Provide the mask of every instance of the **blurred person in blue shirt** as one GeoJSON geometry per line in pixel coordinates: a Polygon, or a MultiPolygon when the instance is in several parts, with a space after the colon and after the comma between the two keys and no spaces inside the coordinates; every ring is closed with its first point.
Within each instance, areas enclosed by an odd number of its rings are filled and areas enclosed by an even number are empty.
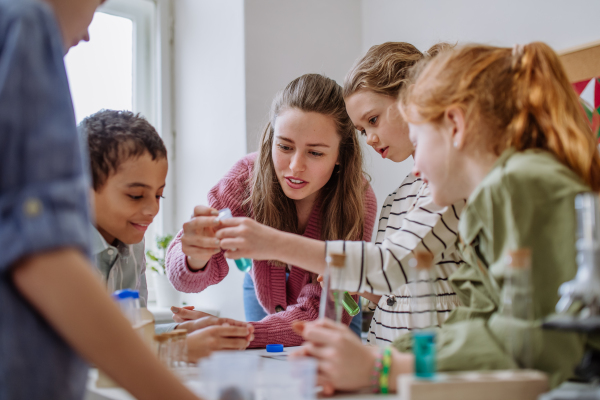
{"type": "Polygon", "coordinates": [[[0,157],[0,294],[0,400],[29,399],[83,399],[88,369],[84,358],[100,367],[137,398],[195,398],[151,353],[134,332],[95,276],[89,261],[89,225],[88,180],[84,173],[74,116],[63,59],[63,53],[81,40],[88,40],[87,28],[101,0],[0,0],[0,157]]]}

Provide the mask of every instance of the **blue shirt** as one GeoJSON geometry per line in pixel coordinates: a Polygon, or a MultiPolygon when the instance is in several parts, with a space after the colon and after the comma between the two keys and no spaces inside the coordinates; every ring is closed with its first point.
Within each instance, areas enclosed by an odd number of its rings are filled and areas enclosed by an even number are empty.
{"type": "Polygon", "coordinates": [[[0,400],[35,399],[81,399],[84,394],[88,366],[62,339],[16,290],[11,277],[11,272],[18,260],[28,255],[62,247],[76,247],[89,255],[89,215],[87,194],[89,187],[84,173],[74,116],[63,59],[62,38],[52,11],[46,4],[32,0],[0,0],[0,295],[0,400]]]}

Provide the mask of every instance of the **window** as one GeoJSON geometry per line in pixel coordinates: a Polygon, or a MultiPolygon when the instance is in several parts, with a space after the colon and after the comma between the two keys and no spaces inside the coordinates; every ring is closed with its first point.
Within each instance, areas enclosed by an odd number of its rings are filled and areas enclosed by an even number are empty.
{"type": "MultiPolygon", "coordinates": [[[[141,113],[161,133],[159,109],[165,107],[158,100],[159,85],[158,72],[160,63],[157,57],[160,47],[157,37],[157,5],[152,0],[110,0],[98,9],[89,28],[90,42],[82,43],[71,49],[65,58],[77,123],[86,117],[102,109],[128,110],[141,113]]],[[[163,204],[161,204],[161,211],[147,231],[146,236],[147,247],[152,248],[155,236],[163,232],[163,204]]],[[[158,1],[158,6],[164,8],[162,1],[158,1]]],[[[170,140],[165,140],[167,146],[170,140]]]]}
{"type": "Polygon", "coordinates": [[[133,20],[97,11],[89,30],[92,41],[85,43],[81,43],[70,50],[65,59],[71,90],[77,123],[86,117],[102,109],[133,110],[133,20]]]}
{"type": "Polygon", "coordinates": [[[72,48],[65,58],[77,120],[78,122],[86,116],[103,108],[126,109],[142,113],[155,127],[158,121],[157,114],[156,53],[156,6],[151,0],[111,0],[103,5],[95,15],[89,30],[91,41],[72,48]]]}

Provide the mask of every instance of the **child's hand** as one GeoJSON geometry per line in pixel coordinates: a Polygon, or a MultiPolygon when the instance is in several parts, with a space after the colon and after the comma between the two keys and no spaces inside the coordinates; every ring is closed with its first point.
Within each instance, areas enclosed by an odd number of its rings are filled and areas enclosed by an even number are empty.
{"type": "Polygon", "coordinates": [[[182,250],[187,257],[188,265],[193,269],[202,269],[207,263],[213,255],[220,252],[220,244],[219,240],[215,238],[215,229],[219,223],[217,218],[218,214],[218,210],[205,206],[200,205],[195,207],[191,220],[183,224],[183,234],[181,238],[182,250]]]}
{"type": "Polygon", "coordinates": [[[211,352],[219,350],[243,350],[247,348],[253,338],[254,327],[249,324],[246,326],[232,326],[228,324],[222,325],[214,325],[197,330],[187,336],[188,358],[188,362],[195,362],[200,358],[208,356],[211,352]]]}
{"type": "Polygon", "coordinates": [[[181,323],[189,320],[193,320],[205,317],[214,317],[210,314],[206,313],[200,311],[194,310],[194,306],[188,306],[178,307],[172,306],[171,310],[173,313],[173,317],[172,317],[175,322],[181,323]]]}
{"type": "Polygon", "coordinates": [[[282,233],[275,229],[261,224],[250,218],[237,217],[226,219],[221,221],[215,236],[220,240],[221,249],[226,250],[225,256],[232,259],[247,258],[262,260],[275,258],[273,252],[276,247],[275,243],[277,239],[277,235],[282,233]]]}
{"type": "Polygon", "coordinates": [[[190,333],[210,326],[227,324],[233,326],[245,327],[249,326],[253,333],[254,327],[245,322],[227,318],[218,318],[209,314],[191,309],[194,306],[187,306],[182,308],[172,307],[172,311],[174,311],[173,320],[176,322],[180,322],[176,329],[185,329],[190,333]]]}
{"type": "Polygon", "coordinates": [[[327,319],[321,319],[311,322],[297,321],[292,324],[294,331],[302,336],[306,341],[301,350],[292,355],[310,356],[316,358],[318,362],[318,384],[323,386],[325,395],[333,395],[333,389],[346,390],[356,390],[369,386],[371,373],[375,363],[377,348],[363,345],[359,338],[345,325],[336,323],[327,319]]]}

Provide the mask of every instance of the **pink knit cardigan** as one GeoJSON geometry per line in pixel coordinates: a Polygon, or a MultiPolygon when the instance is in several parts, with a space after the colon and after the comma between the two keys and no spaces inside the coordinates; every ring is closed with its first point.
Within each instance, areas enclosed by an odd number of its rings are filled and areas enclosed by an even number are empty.
{"type": "MultiPolygon", "coordinates": [[[[251,272],[258,300],[269,315],[257,322],[252,322],[255,328],[255,340],[249,344],[251,348],[263,347],[271,343],[279,343],[288,346],[296,346],[302,344],[302,338],[291,330],[291,322],[298,320],[310,321],[318,318],[321,289],[320,285],[312,282],[310,273],[298,267],[292,267],[286,283],[286,269],[271,265],[266,261],[254,260],[251,272]]],[[[203,270],[193,271],[189,269],[186,257],[182,251],[181,238],[184,231],[180,231],[168,249],[166,260],[167,275],[175,288],[180,291],[190,293],[200,292],[211,285],[217,284],[225,278],[230,270],[222,252],[213,256],[203,270]]],[[[241,206],[253,168],[256,152],[246,156],[235,164],[231,169],[208,194],[210,206],[217,209],[230,208],[234,217],[246,216],[241,206]]],[[[376,216],[377,204],[373,189],[369,186],[365,197],[365,222],[363,240],[370,241],[376,216]]],[[[316,204],[310,215],[307,227],[303,236],[319,240],[320,230],[319,205],[316,204]]],[[[351,319],[344,311],[343,323],[349,324],[351,319]]]]}

